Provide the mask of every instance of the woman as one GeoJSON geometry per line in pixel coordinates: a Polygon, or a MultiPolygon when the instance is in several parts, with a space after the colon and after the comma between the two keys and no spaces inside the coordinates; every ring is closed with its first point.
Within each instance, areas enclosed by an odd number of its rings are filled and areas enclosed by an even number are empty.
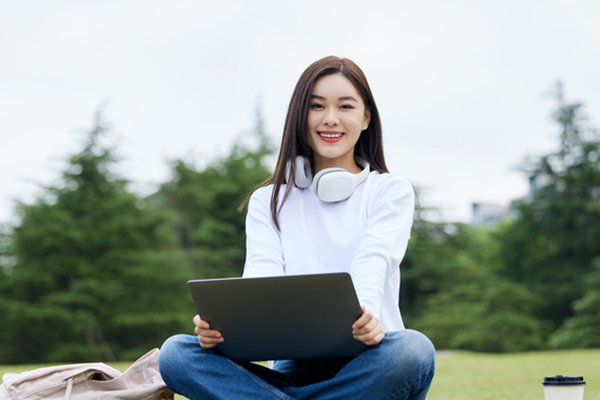
{"type": "Polygon", "coordinates": [[[251,364],[239,364],[213,353],[211,349],[226,340],[197,315],[194,319],[196,337],[181,335],[170,338],[161,348],[160,371],[170,389],[194,399],[425,399],[433,377],[435,354],[431,341],[418,332],[405,329],[399,309],[400,263],[405,253],[413,221],[414,195],[411,185],[403,177],[388,173],[383,154],[381,125],[378,112],[365,76],[358,66],[349,60],[331,56],[317,61],[307,68],[299,79],[290,102],[275,174],[253,193],[249,201],[246,226],[247,250],[244,277],[291,275],[330,272],[349,272],[364,312],[351,328],[354,338],[370,346],[356,358],[276,361],[272,370],[251,364]]]}

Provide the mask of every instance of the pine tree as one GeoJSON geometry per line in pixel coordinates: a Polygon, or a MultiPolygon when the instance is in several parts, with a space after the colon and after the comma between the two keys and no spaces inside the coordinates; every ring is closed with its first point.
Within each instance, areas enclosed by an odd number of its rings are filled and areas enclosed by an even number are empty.
{"type": "Polygon", "coordinates": [[[526,284],[531,291],[544,297],[543,306],[538,310],[539,317],[551,321],[553,330],[576,313],[587,309],[579,299],[584,298],[590,289],[587,282],[594,273],[593,265],[600,261],[600,141],[598,131],[591,126],[584,113],[583,103],[570,103],[565,100],[562,85],[557,84],[554,94],[557,106],[552,118],[560,129],[560,147],[555,151],[533,160],[524,168],[534,184],[531,195],[517,206],[517,219],[498,236],[503,248],[501,254],[507,275],[510,279],[526,284]]]}
{"type": "Polygon", "coordinates": [[[173,180],[162,185],[159,191],[151,197],[152,201],[170,211],[174,217],[173,228],[179,239],[180,246],[185,249],[188,258],[192,264],[196,278],[217,278],[238,276],[242,274],[245,257],[245,214],[238,212],[238,207],[257,185],[271,176],[266,163],[267,157],[273,152],[273,148],[265,131],[260,111],[257,111],[257,123],[254,131],[244,136],[256,142],[252,144],[236,143],[228,156],[216,160],[203,169],[199,169],[192,163],[178,160],[173,164],[173,180]]]}
{"type": "Polygon", "coordinates": [[[73,362],[103,360],[110,361],[135,359],[153,347],[159,346],[171,334],[188,330],[193,312],[184,282],[191,277],[189,265],[177,245],[166,214],[148,204],[141,198],[127,191],[127,182],[112,173],[116,160],[113,150],[100,144],[109,132],[99,112],[82,151],[70,158],[69,164],[58,185],[47,188],[34,205],[20,204],[21,221],[8,236],[9,245],[5,247],[5,257],[12,259],[12,267],[0,285],[5,298],[0,308],[4,317],[0,343],[0,363],[73,362]]]}

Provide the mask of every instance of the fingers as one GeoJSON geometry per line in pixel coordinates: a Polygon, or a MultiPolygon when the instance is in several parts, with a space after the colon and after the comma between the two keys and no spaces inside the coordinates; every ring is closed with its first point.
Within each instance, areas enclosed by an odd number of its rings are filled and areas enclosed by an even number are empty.
{"type": "Polygon", "coordinates": [[[353,324],[352,331],[354,338],[368,345],[374,345],[380,343],[386,334],[378,320],[369,310],[366,310],[364,306],[362,308],[363,312],[362,316],[353,324]]]}
{"type": "Polygon", "coordinates": [[[373,317],[372,313],[370,311],[366,310],[365,306],[361,306],[362,312],[362,314],[357,321],[353,324],[352,329],[353,327],[353,331],[359,329],[360,329],[370,321],[373,317]]]}
{"type": "Polygon", "coordinates": [[[377,328],[379,329],[363,334],[355,334],[354,337],[355,339],[360,341],[369,346],[375,345],[380,343],[383,339],[385,337],[385,333],[381,327],[377,328]]]}
{"type": "Polygon", "coordinates": [[[219,331],[214,330],[210,329],[210,325],[205,321],[202,320],[198,314],[193,319],[195,326],[194,331],[198,337],[201,347],[206,348],[206,349],[215,347],[217,344],[222,343],[224,339],[219,331]]]}

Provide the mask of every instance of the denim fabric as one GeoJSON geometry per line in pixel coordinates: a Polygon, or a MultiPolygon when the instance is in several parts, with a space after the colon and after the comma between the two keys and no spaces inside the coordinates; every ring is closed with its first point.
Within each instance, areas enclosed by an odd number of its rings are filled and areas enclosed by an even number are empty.
{"type": "Polygon", "coordinates": [[[421,400],[426,398],[434,374],[435,350],[430,341],[420,333],[411,329],[388,333],[380,344],[372,346],[357,357],[348,359],[286,360],[276,362],[273,370],[251,363],[237,363],[200,347],[195,336],[179,335],[169,338],[162,346],[159,357],[159,368],[163,379],[170,389],[192,400],[277,399],[350,399],[354,400],[401,399],[421,400]]]}

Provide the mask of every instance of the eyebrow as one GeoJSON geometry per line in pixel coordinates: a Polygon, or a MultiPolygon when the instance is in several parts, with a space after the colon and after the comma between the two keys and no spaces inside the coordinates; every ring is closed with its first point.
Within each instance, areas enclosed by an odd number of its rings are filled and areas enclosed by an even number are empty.
{"type": "MultiPolygon", "coordinates": [[[[352,96],[343,96],[338,98],[338,101],[342,101],[349,100],[357,102],[359,101],[354,97],[352,96]]],[[[325,100],[326,98],[323,96],[322,96],[314,94],[310,96],[313,98],[321,100],[325,100]]]]}

